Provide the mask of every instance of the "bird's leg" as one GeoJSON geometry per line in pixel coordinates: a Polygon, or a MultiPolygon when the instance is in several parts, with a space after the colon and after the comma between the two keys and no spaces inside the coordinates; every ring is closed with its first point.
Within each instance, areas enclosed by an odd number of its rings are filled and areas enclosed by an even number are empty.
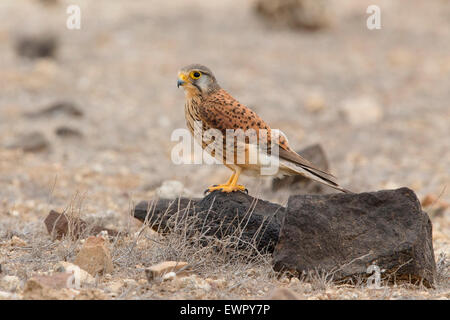
{"type": "Polygon", "coordinates": [[[234,171],[232,175],[229,179],[224,185],[228,186],[229,185],[230,185],[234,178],[236,173],[234,171]]]}
{"type": "Polygon", "coordinates": [[[233,174],[227,182],[226,184],[220,185],[216,185],[209,188],[205,191],[205,193],[214,191],[215,190],[219,190],[227,193],[237,191],[246,191],[247,189],[242,185],[238,185],[237,183],[241,170],[239,167],[233,174]]]}

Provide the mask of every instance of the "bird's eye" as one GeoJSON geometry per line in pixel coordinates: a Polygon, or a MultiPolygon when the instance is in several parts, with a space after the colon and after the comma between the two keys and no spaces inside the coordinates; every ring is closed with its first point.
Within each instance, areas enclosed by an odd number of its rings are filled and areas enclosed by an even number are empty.
{"type": "Polygon", "coordinates": [[[198,71],[193,71],[190,73],[190,77],[193,79],[199,79],[201,75],[202,74],[198,71]]]}

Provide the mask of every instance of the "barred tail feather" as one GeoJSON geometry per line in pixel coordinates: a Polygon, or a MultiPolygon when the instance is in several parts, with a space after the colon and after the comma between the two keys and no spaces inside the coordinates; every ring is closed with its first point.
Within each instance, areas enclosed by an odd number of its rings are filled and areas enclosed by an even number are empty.
{"type": "Polygon", "coordinates": [[[328,174],[321,170],[316,170],[310,167],[305,167],[300,165],[284,159],[280,159],[280,167],[284,169],[289,172],[287,175],[297,175],[295,174],[301,175],[318,182],[328,186],[345,193],[352,193],[352,192],[340,186],[336,181],[335,177],[330,174],[328,174]]]}

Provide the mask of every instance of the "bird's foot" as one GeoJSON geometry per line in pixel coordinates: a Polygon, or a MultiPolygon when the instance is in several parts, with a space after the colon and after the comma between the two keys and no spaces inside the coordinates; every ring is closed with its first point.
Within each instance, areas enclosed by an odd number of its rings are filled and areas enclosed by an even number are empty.
{"type": "Polygon", "coordinates": [[[228,185],[224,184],[222,185],[215,185],[211,187],[210,187],[203,193],[209,193],[216,190],[220,190],[222,192],[229,193],[237,191],[243,191],[247,193],[248,195],[248,190],[242,185],[228,185]]]}

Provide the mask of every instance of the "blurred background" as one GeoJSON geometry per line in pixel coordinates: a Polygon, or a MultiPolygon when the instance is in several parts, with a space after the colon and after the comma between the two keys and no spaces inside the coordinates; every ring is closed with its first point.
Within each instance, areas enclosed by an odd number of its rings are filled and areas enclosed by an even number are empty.
{"type": "MultiPolygon", "coordinates": [[[[343,186],[358,192],[409,186],[431,207],[440,209],[432,216],[438,249],[448,248],[450,221],[447,208],[450,196],[450,2],[446,0],[375,1],[355,0],[338,1],[264,0],[193,1],[119,0],[0,0],[0,218],[10,216],[26,220],[43,219],[51,207],[62,210],[75,202],[85,214],[127,214],[135,202],[160,195],[181,194],[198,197],[210,185],[227,181],[230,173],[224,166],[176,165],[171,162],[171,149],[177,143],[169,141],[172,130],[185,127],[183,91],[176,88],[177,70],[190,63],[201,63],[212,69],[221,85],[242,103],[253,109],[274,128],[282,129],[295,151],[319,143],[325,151],[332,171],[343,186]],[[368,30],[366,23],[368,18],[367,7],[374,4],[381,8],[381,30],[368,30]],[[81,8],[81,29],[67,29],[67,7],[74,4],[81,8]]],[[[272,191],[270,179],[241,178],[252,195],[285,204],[289,195],[286,190],[272,191]]]]}

